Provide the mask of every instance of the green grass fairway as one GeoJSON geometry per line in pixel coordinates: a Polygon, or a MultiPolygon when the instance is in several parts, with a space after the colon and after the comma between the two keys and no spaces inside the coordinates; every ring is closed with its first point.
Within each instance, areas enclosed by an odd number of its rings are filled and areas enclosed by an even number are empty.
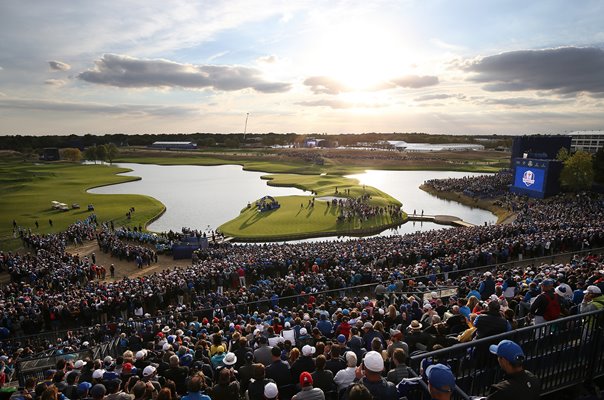
{"type": "Polygon", "coordinates": [[[115,174],[129,170],[106,165],[87,165],[64,163],[57,163],[37,165],[30,163],[5,162],[0,164],[0,185],[2,192],[0,199],[0,250],[11,250],[20,247],[20,241],[13,238],[12,221],[25,228],[31,228],[32,232],[40,233],[59,232],[75,221],[84,219],[90,214],[87,210],[87,204],[93,204],[99,222],[113,220],[117,226],[124,225],[138,226],[143,225],[163,211],[164,207],[160,202],[150,197],[138,195],[105,195],[89,194],[85,191],[93,187],[124,182],[139,179],[115,174]],[[81,208],[63,212],[51,209],[51,201],[66,203],[70,208],[72,203],[78,203],[81,208]],[[137,209],[129,222],[125,216],[130,206],[137,209]],[[49,226],[49,219],[53,220],[53,226],[49,226]],[[35,226],[35,221],[39,222],[39,230],[35,226]]]}
{"type": "MultiPolygon", "coordinates": [[[[376,216],[361,222],[358,218],[353,221],[338,222],[337,218],[339,213],[337,207],[328,207],[327,201],[315,200],[315,207],[310,207],[309,202],[314,196],[285,196],[276,198],[282,207],[276,210],[264,212],[258,212],[254,206],[244,209],[238,217],[222,225],[217,229],[227,236],[231,236],[244,240],[279,240],[336,235],[348,235],[376,233],[402,221],[393,221],[389,215],[376,216]]],[[[389,195],[372,187],[364,187],[359,185],[357,180],[336,176],[315,176],[285,174],[287,175],[269,175],[262,178],[270,180],[267,184],[275,186],[291,186],[316,193],[316,197],[329,196],[335,196],[337,186],[339,196],[356,198],[367,192],[371,197],[370,204],[378,206],[401,205],[398,201],[389,195]],[[347,189],[351,189],[349,194],[345,195],[347,189]]]]}

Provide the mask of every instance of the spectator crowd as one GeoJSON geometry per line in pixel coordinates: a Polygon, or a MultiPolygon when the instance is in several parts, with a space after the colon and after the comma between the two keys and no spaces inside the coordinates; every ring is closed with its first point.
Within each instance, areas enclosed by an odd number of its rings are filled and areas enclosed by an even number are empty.
{"type": "MultiPolygon", "coordinates": [[[[601,292],[604,287],[604,259],[602,254],[585,253],[558,263],[552,257],[558,252],[588,250],[604,244],[604,202],[600,196],[587,193],[572,196],[565,195],[539,201],[510,197],[506,200],[518,210],[515,222],[507,225],[445,229],[399,236],[312,243],[247,245],[220,244],[200,253],[192,266],[107,282],[99,278],[95,260],[65,252],[67,244],[96,239],[101,247],[118,254],[126,248],[144,255],[145,244],[133,245],[92,218],[72,225],[64,233],[49,235],[22,234],[27,253],[0,252],[0,266],[9,272],[12,280],[0,293],[2,371],[9,371],[16,360],[51,349],[67,354],[113,338],[119,338],[120,354],[115,358],[64,360],[46,374],[44,382],[31,382],[19,395],[36,399],[115,399],[214,399],[231,398],[268,399],[293,397],[297,400],[371,396],[398,399],[401,392],[395,387],[409,373],[405,362],[412,352],[432,350],[505,332],[530,323],[537,323],[604,307],[601,292]],[[58,343],[30,343],[20,335],[73,327],[58,343]],[[538,256],[551,256],[553,261],[512,267],[496,265],[538,256]]],[[[448,374],[436,367],[433,385],[445,385],[448,374]]]]}

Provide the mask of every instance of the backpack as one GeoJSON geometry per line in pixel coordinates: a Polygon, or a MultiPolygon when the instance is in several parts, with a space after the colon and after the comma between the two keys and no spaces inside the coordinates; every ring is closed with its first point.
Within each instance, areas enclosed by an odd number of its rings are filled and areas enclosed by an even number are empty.
{"type": "Polygon", "coordinates": [[[548,302],[543,317],[547,321],[551,321],[556,319],[560,317],[561,312],[561,308],[560,301],[558,294],[554,293],[553,297],[548,296],[550,295],[544,294],[548,302]]]}

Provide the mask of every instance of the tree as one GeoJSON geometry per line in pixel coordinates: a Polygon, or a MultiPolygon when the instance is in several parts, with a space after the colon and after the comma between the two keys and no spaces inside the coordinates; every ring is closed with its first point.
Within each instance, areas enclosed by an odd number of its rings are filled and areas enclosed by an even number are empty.
{"type": "Polygon", "coordinates": [[[576,153],[566,159],[560,177],[561,185],[573,191],[588,190],[591,188],[594,178],[593,160],[591,154],[583,151],[577,151],[576,153]]]}
{"type": "Polygon", "coordinates": [[[108,150],[106,146],[107,145],[98,145],[96,149],[97,159],[102,161],[106,161],[108,157],[108,150]]]}
{"type": "Polygon", "coordinates": [[[82,154],[80,150],[76,148],[66,148],[61,150],[61,159],[67,160],[68,161],[77,162],[81,160],[82,156],[82,154]]]}
{"type": "Polygon", "coordinates": [[[119,151],[117,147],[114,143],[110,143],[106,145],[107,153],[107,160],[108,160],[111,165],[113,161],[116,158],[119,153],[119,151]]]}
{"type": "Polygon", "coordinates": [[[98,158],[97,155],[97,147],[95,146],[90,146],[86,148],[84,154],[85,159],[89,161],[94,161],[95,165],[98,158]]]}
{"type": "Polygon", "coordinates": [[[215,139],[211,137],[207,137],[200,140],[199,143],[202,147],[213,147],[216,145],[216,141],[215,139]]]}
{"type": "Polygon", "coordinates": [[[558,151],[556,158],[558,160],[563,162],[567,160],[570,156],[570,154],[567,148],[563,147],[558,151]]]}
{"type": "Polygon", "coordinates": [[[230,138],[226,138],[224,142],[225,147],[230,148],[238,148],[239,146],[239,141],[236,139],[238,138],[228,137],[230,138]]]}
{"type": "Polygon", "coordinates": [[[594,177],[595,181],[600,183],[604,183],[604,147],[603,147],[598,150],[594,156],[594,177]]]}

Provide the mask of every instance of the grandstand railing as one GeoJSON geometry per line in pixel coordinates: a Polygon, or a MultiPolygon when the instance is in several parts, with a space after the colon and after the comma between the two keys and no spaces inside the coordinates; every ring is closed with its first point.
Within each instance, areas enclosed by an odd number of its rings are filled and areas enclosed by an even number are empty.
{"type": "Polygon", "coordinates": [[[108,355],[115,357],[118,351],[119,338],[115,338],[110,341],[98,345],[93,347],[74,352],[57,354],[56,352],[51,355],[16,360],[15,369],[15,374],[20,386],[24,386],[27,378],[34,376],[41,382],[44,378],[44,371],[56,368],[57,361],[61,359],[70,360],[83,360],[88,358],[89,360],[102,359],[108,355]]]}
{"type": "Polygon", "coordinates": [[[437,362],[449,365],[456,377],[459,390],[468,396],[487,396],[491,385],[503,380],[503,372],[497,363],[497,357],[489,352],[489,346],[505,339],[513,340],[522,346],[526,356],[524,367],[535,374],[541,379],[543,396],[583,382],[587,382],[604,375],[604,309],[592,312],[563,318],[538,325],[526,327],[505,333],[431,352],[414,355],[409,360],[410,367],[420,375],[426,366],[437,362]]]}

